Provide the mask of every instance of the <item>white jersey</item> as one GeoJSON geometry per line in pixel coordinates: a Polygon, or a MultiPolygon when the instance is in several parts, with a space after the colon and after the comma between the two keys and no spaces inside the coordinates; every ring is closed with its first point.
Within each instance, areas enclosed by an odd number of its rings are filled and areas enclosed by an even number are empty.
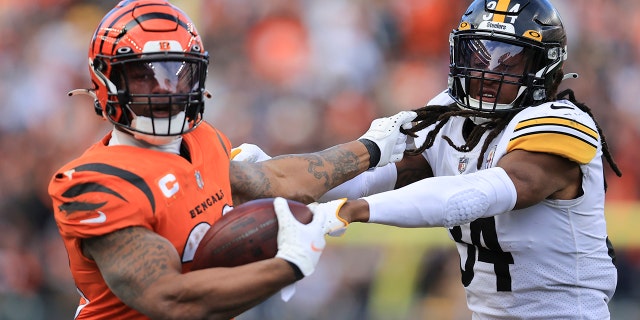
{"type": "MultiPolygon", "coordinates": [[[[473,319],[609,319],[608,304],[615,290],[617,279],[616,269],[608,253],[606,224],[604,214],[604,192],[601,142],[595,124],[591,117],[569,102],[562,100],[527,108],[517,114],[501,134],[491,142],[481,161],[481,170],[494,167],[507,152],[517,149],[561,155],[579,163],[583,175],[582,186],[584,195],[574,200],[547,200],[525,209],[515,210],[492,217],[479,219],[467,224],[448,229],[450,238],[456,242],[461,261],[462,282],[466,290],[468,306],[473,313],[473,319]]],[[[477,171],[478,159],[487,133],[474,150],[467,152],[456,151],[441,136],[447,136],[457,145],[463,145],[462,129],[464,118],[457,117],[449,120],[439,133],[433,146],[422,154],[431,165],[435,176],[463,175],[477,171]]],[[[432,100],[431,104],[448,104],[453,102],[445,92],[432,100]]],[[[416,142],[419,146],[433,126],[424,130],[416,142]]]]}

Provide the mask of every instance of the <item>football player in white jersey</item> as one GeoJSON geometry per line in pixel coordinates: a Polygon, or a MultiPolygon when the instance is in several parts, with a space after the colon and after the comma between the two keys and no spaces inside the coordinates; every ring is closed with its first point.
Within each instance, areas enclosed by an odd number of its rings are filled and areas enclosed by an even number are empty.
{"type": "Polygon", "coordinates": [[[567,39],[560,15],[548,0],[476,0],[469,6],[457,28],[450,35],[451,56],[448,89],[419,110],[413,127],[406,132],[415,137],[415,146],[401,162],[365,173],[326,194],[321,200],[326,202],[310,205],[316,213],[327,213],[326,230],[332,235],[339,235],[350,222],[364,222],[406,227],[446,227],[459,252],[461,278],[474,319],[610,319],[608,304],[614,293],[617,279],[613,250],[607,234],[604,210],[606,184],[603,173],[603,156],[617,174],[621,175],[607,148],[605,137],[587,107],[576,100],[571,91],[556,92],[561,81],[576,74],[564,74],[563,65],[567,57],[567,39]],[[346,196],[351,199],[328,200],[346,196]],[[382,190],[396,189],[375,194],[382,190]]]}

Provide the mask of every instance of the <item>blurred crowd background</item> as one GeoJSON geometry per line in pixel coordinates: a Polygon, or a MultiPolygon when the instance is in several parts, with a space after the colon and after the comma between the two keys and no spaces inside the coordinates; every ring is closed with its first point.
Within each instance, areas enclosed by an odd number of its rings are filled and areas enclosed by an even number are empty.
{"type": "MultiPolygon", "coordinates": [[[[271,155],[314,151],[359,137],[368,127],[372,119],[419,107],[446,87],[448,67],[448,35],[470,2],[466,0],[175,0],[193,19],[211,56],[207,87],[214,96],[207,103],[205,118],[227,134],[235,146],[245,142],[258,144],[271,155]]],[[[87,52],[90,38],[99,21],[118,1],[42,0],[0,1],[0,245],[0,319],[72,319],[78,298],[68,271],[67,257],[53,221],[46,188],[53,171],[79,154],[111,128],[95,114],[90,97],[67,97],[68,90],[91,87],[87,66],[87,52]]],[[[399,230],[390,227],[356,226],[343,238],[331,240],[316,274],[298,283],[296,296],[286,305],[276,296],[238,318],[242,319],[469,319],[459,278],[458,259],[443,229],[399,230]]],[[[613,319],[640,319],[640,239],[637,234],[640,191],[640,108],[637,95],[640,88],[640,3],[636,0],[552,0],[562,14],[569,39],[569,58],[564,71],[580,73],[578,79],[564,81],[562,88],[573,88],[579,100],[587,103],[604,131],[611,150],[624,175],[619,179],[608,169],[607,215],[611,225],[610,237],[617,248],[620,279],[617,292],[611,304],[613,319]]]]}

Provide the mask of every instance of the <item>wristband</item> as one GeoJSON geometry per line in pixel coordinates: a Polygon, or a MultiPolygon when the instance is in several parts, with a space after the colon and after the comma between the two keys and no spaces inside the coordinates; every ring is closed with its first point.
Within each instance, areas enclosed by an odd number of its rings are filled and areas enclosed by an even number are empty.
{"type": "Polygon", "coordinates": [[[376,144],[372,141],[368,139],[357,139],[362,143],[363,143],[366,148],[367,149],[370,156],[369,163],[369,169],[376,167],[380,160],[381,154],[381,152],[377,144],[376,144]]]}
{"type": "Polygon", "coordinates": [[[305,277],[304,276],[304,275],[298,266],[294,263],[287,260],[284,261],[287,261],[293,270],[295,275],[296,281],[298,281],[305,277]]]}

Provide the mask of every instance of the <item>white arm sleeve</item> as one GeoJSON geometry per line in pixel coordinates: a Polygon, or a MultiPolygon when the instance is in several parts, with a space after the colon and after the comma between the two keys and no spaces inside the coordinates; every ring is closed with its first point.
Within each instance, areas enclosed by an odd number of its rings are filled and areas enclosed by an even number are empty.
{"type": "Polygon", "coordinates": [[[492,216],[512,210],[515,205],[517,198],[515,186],[505,171],[501,167],[496,167],[469,174],[456,176],[443,176],[424,179],[399,189],[369,196],[364,198],[369,204],[370,217],[368,222],[403,227],[451,227],[467,223],[479,218],[492,216]]]}
{"type": "Polygon", "coordinates": [[[378,167],[371,170],[366,171],[336,187],[330,190],[319,198],[318,202],[326,202],[342,198],[355,199],[385,191],[392,190],[394,189],[397,177],[397,171],[395,163],[391,163],[382,167],[378,167]]]}

